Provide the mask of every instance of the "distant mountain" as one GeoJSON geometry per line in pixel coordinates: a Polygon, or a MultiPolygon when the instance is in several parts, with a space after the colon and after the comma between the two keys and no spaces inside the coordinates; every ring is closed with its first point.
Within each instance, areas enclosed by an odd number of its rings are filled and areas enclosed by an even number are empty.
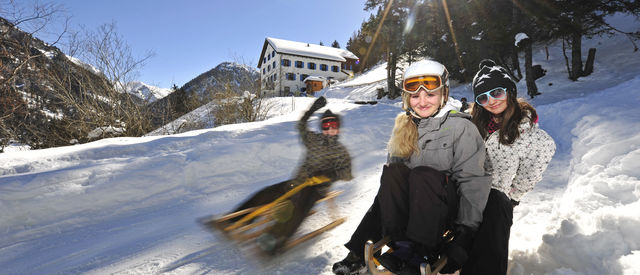
{"type": "Polygon", "coordinates": [[[258,86],[259,72],[255,69],[246,65],[229,62],[223,62],[214,68],[200,75],[188,82],[182,87],[186,92],[196,94],[202,98],[205,99],[215,93],[225,90],[227,86],[233,91],[240,95],[245,91],[255,91],[258,86]]]}
{"type": "Polygon", "coordinates": [[[246,91],[253,93],[258,90],[259,72],[255,69],[246,65],[229,62],[223,62],[214,68],[206,72],[201,74],[185,84],[177,90],[162,98],[150,104],[154,114],[153,121],[153,127],[160,127],[210,102],[217,93],[228,91],[241,95],[246,91]]]}
{"type": "Polygon", "coordinates": [[[162,98],[166,96],[173,91],[169,88],[162,88],[151,85],[138,81],[136,81],[127,83],[127,92],[136,96],[145,101],[150,103],[162,98]]]}
{"type": "MultiPolygon", "coordinates": [[[[126,84],[126,92],[130,94],[134,95],[142,101],[138,102],[144,102],[148,103],[153,102],[168,95],[173,91],[169,88],[162,88],[144,83],[140,81],[133,81],[126,84]]],[[[67,58],[77,65],[78,65],[98,75],[103,75],[103,73],[97,68],[92,65],[85,62],[75,57],[67,56],[67,58]]]]}

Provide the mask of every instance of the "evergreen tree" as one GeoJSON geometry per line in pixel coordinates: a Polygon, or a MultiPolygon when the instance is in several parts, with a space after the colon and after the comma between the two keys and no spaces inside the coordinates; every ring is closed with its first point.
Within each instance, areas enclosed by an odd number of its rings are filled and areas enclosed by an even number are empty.
{"type": "Polygon", "coordinates": [[[383,59],[382,50],[377,47],[372,47],[373,37],[375,33],[375,27],[379,20],[375,14],[371,14],[368,20],[363,21],[359,30],[354,33],[347,44],[347,49],[360,57],[360,63],[353,69],[357,72],[363,71],[373,66],[383,59]]]}
{"type": "Polygon", "coordinates": [[[354,70],[359,71],[368,69],[381,61],[387,61],[388,90],[390,98],[399,95],[395,82],[397,63],[428,57],[443,63],[449,70],[451,78],[467,83],[477,70],[477,65],[482,59],[491,58],[498,64],[508,69],[515,81],[524,77],[520,69],[519,51],[523,51],[525,59],[525,74],[529,96],[539,95],[532,72],[532,47],[546,45],[558,39],[568,42],[572,52],[571,63],[567,60],[567,65],[571,80],[589,74],[592,69],[594,48],[587,61],[587,66],[583,68],[581,57],[581,37],[620,32],[630,37],[632,44],[634,38],[640,38],[640,32],[622,32],[607,24],[604,20],[605,16],[618,12],[630,13],[637,16],[640,12],[640,4],[630,0],[555,0],[545,1],[477,0],[473,1],[461,0],[433,1],[405,0],[367,0],[364,9],[368,11],[375,11],[350,38],[346,48],[360,56],[360,64],[354,70]],[[516,46],[515,36],[519,33],[525,33],[529,38],[516,46]]]}
{"type": "Polygon", "coordinates": [[[378,13],[377,18],[379,18],[378,25],[374,34],[374,38],[372,42],[374,46],[382,48],[386,54],[387,66],[387,76],[388,98],[394,98],[400,96],[401,90],[397,87],[396,80],[396,74],[397,64],[404,52],[403,45],[403,28],[405,25],[407,16],[411,6],[409,0],[368,0],[365,4],[365,10],[369,10],[378,9],[378,13]]]}
{"type": "Polygon", "coordinates": [[[331,44],[331,47],[338,48],[340,48],[340,45],[337,40],[333,40],[335,41],[331,44]]]}

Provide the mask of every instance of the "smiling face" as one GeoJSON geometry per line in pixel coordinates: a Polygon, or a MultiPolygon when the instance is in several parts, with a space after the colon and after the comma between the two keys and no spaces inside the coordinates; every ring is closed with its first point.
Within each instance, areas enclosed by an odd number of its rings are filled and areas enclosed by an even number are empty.
{"type": "Polygon", "coordinates": [[[509,96],[510,96],[508,92],[507,95],[500,99],[496,99],[492,97],[489,97],[488,103],[481,107],[483,107],[484,108],[495,116],[499,115],[506,110],[507,106],[507,100],[509,96]]]}
{"type": "Polygon", "coordinates": [[[423,118],[429,117],[433,115],[439,108],[441,102],[442,94],[442,89],[431,93],[427,92],[421,87],[418,92],[409,95],[409,106],[414,110],[416,114],[423,118]]]}

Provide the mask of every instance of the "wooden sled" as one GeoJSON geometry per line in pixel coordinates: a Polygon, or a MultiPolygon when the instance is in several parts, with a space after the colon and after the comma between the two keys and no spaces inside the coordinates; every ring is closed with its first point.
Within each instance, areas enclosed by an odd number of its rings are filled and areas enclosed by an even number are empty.
{"type": "MultiPolygon", "coordinates": [[[[369,271],[373,275],[393,275],[393,273],[382,266],[377,260],[374,256],[379,250],[380,252],[382,248],[389,243],[391,237],[387,236],[375,243],[369,239],[365,245],[365,250],[364,254],[365,258],[365,263],[369,271]]],[[[434,264],[433,267],[427,263],[422,263],[420,267],[421,275],[435,275],[445,266],[447,262],[447,258],[445,256],[441,256],[434,264]]]]}
{"type": "MultiPolygon", "coordinates": [[[[264,205],[241,210],[236,212],[230,213],[218,218],[212,217],[202,219],[199,221],[209,229],[214,229],[220,232],[229,239],[239,242],[247,242],[255,239],[262,234],[270,230],[281,214],[287,212],[287,207],[291,207],[288,199],[304,188],[307,187],[324,183],[330,180],[329,178],[322,176],[310,178],[302,184],[295,187],[272,202],[264,205]],[[242,217],[235,221],[230,221],[238,217],[242,217]]],[[[301,236],[288,240],[282,249],[287,250],[306,241],[343,223],[347,219],[343,218],[335,218],[333,222],[301,236]]],[[[335,197],[342,193],[342,191],[333,191],[328,193],[325,197],[317,201],[316,204],[330,200],[333,207],[335,197]]],[[[314,209],[308,215],[315,214],[314,209]]]]}

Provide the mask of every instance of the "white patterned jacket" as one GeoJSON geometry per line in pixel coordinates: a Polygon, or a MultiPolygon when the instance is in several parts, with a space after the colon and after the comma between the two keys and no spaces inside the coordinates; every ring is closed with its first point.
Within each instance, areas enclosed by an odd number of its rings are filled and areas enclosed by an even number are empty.
{"type": "Polygon", "coordinates": [[[485,146],[487,149],[487,157],[485,163],[485,168],[488,173],[492,175],[492,183],[491,187],[500,191],[507,195],[512,200],[519,201],[525,194],[533,189],[536,183],[542,179],[542,175],[549,163],[556,150],[556,146],[554,140],[543,130],[539,128],[537,123],[530,127],[530,115],[527,114],[523,119],[519,125],[520,135],[515,142],[510,145],[499,144],[499,130],[489,135],[485,142],[485,146]]]}

